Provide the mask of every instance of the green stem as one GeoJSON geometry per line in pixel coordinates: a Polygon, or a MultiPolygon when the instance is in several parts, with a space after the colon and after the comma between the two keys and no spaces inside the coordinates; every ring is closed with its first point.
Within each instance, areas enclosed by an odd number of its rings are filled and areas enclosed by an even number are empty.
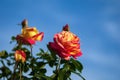
{"type": "Polygon", "coordinates": [[[18,64],[18,62],[16,62],[14,67],[13,76],[11,79],[11,80],[15,80],[15,72],[17,68],[18,64]]]}
{"type": "Polygon", "coordinates": [[[79,76],[84,80],[85,80],[85,79],[80,73],[79,76]]]}
{"type": "Polygon", "coordinates": [[[80,79],[86,80],[80,73],[74,72],[72,72],[76,74],[80,77],[82,78],[80,79]]]}
{"type": "Polygon", "coordinates": [[[31,44],[30,47],[30,53],[32,58],[33,56],[32,52],[33,50],[32,51],[33,48],[31,44]]]}
{"type": "Polygon", "coordinates": [[[20,65],[20,80],[22,80],[22,71],[21,66],[22,68],[21,62],[20,65]]]}
{"type": "MultiPolygon", "coordinates": [[[[34,60],[33,53],[32,55],[33,50],[31,49],[33,49],[32,45],[30,45],[30,49],[31,59],[32,64],[34,63],[32,61],[34,60]]],[[[33,66],[31,67],[32,71],[32,73],[34,69],[32,68],[35,66],[33,66]]],[[[33,79],[34,80],[35,80],[34,75],[33,73],[33,79]]]]}
{"type": "Polygon", "coordinates": [[[61,58],[59,57],[57,66],[56,67],[57,72],[59,73],[61,61],[61,58]]]}

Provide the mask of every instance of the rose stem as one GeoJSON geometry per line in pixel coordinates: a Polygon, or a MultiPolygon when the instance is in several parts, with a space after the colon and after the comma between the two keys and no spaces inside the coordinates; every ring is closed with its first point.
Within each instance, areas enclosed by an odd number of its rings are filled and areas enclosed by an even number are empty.
{"type": "Polygon", "coordinates": [[[59,72],[60,68],[61,60],[61,58],[59,57],[57,66],[56,67],[57,72],[59,72]]]}
{"type": "Polygon", "coordinates": [[[20,80],[22,80],[22,71],[21,66],[22,68],[21,62],[20,65],[20,80]]]}

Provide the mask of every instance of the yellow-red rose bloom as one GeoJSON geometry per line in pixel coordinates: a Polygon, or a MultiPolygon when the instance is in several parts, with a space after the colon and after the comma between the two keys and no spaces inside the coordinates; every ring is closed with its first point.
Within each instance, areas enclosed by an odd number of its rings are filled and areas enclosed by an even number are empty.
{"type": "Polygon", "coordinates": [[[21,34],[24,38],[31,39],[37,41],[41,41],[43,37],[43,32],[39,33],[39,32],[35,27],[29,28],[31,27],[26,27],[22,29],[22,34],[21,34]]]}
{"type": "Polygon", "coordinates": [[[15,54],[14,54],[16,62],[17,61],[22,61],[24,63],[26,60],[26,53],[22,50],[16,50],[15,54]]]}
{"type": "Polygon", "coordinates": [[[82,55],[82,53],[80,49],[80,43],[79,42],[80,40],[76,35],[69,31],[69,28],[67,24],[63,29],[63,31],[54,35],[54,42],[49,42],[49,45],[48,46],[57,53],[60,57],[65,59],[68,60],[69,60],[71,56],[75,58],[82,55]]]}
{"type": "Polygon", "coordinates": [[[22,29],[21,33],[22,32],[19,36],[18,34],[16,38],[17,40],[17,41],[23,44],[31,44],[29,45],[35,44],[35,41],[41,41],[43,39],[44,33],[43,32],[39,32],[35,27],[26,27],[22,28],[22,29]]]}

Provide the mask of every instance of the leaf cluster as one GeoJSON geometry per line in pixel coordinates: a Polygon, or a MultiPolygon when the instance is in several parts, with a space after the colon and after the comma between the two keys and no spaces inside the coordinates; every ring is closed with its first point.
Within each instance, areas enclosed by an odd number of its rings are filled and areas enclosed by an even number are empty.
{"type": "MultiPolygon", "coordinates": [[[[40,51],[37,53],[32,53],[32,51],[28,49],[29,48],[21,45],[18,45],[14,47],[11,53],[9,53],[5,50],[1,51],[0,54],[0,80],[4,79],[9,80],[72,80],[71,78],[71,74],[73,73],[79,76],[84,80],[85,80],[81,75],[81,73],[83,69],[83,67],[81,63],[79,63],[81,62],[72,58],[71,59],[67,61],[63,59],[60,59],[56,54],[56,53],[49,49],[49,47],[48,46],[48,51],[44,51],[44,50],[40,48],[40,51]],[[26,57],[26,62],[22,63],[23,62],[16,62],[14,56],[14,51],[19,49],[24,50],[27,56],[26,57]],[[50,71],[48,70],[52,70],[52,72],[50,75],[46,74],[50,71]],[[35,58],[33,55],[32,55],[30,54],[36,54],[35,58]],[[20,78],[20,73],[22,73],[21,77],[23,78],[20,78]]],[[[14,37],[12,37],[12,40],[14,40],[14,37]]]]}

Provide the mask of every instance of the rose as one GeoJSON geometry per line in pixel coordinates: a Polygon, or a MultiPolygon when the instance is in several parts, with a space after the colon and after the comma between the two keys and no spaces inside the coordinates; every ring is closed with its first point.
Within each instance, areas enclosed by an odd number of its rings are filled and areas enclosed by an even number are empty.
{"type": "Polygon", "coordinates": [[[38,33],[40,32],[34,27],[32,28],[28,27],[26,27],[22,29],[22,34],[21,34],[24,38],[31,39],[35,41],[41,41],[43,38],[44,33],[42,32],[38,33]]]}
{"type": "Polygon", "coordinates": [[[79,42],[80,40],[76,35],[69,31],[69,26],[67,25],[63,27],[63,31],[54,35],[54,42],[49,42],[48,46],[51,48],[49,49],[51,49],[57,53],[60,57],[66,59],[64,60],[69,60],[71,56],[75,58],[82,55],[82,53],[80,49],[80,43],[79,42]]]}
{"type": "Polygon", "coordinates": [[[31,39],[24,38],[23,36],[19,35],[17,35],[16,39],[19,44],[25,44],[30,45],[35,44],[35,41],[31,39]]]}
{"type": "Polygon", "coordinates": [[[44,33],[43,32],[39,32],[35,27],[28,27],[28,25],[26,24],[28,24],[27,20],[24,20],[22,23],[22,27],[23,25],[22,29],[21,33],[22,31],[22,33],[18,35],[17,35],[16,39],[18,43],[26,44],[30,45],[35,44],[35,41],[41,41],[43,39],[44,33]]]}
{"type": "Polygon", "coordinates": [[[15,60],[18,61],[22,61],[24,63],[26,60],[26,53],[22,50],[16,50],[14,56],[15,56],[15,60]]]}

